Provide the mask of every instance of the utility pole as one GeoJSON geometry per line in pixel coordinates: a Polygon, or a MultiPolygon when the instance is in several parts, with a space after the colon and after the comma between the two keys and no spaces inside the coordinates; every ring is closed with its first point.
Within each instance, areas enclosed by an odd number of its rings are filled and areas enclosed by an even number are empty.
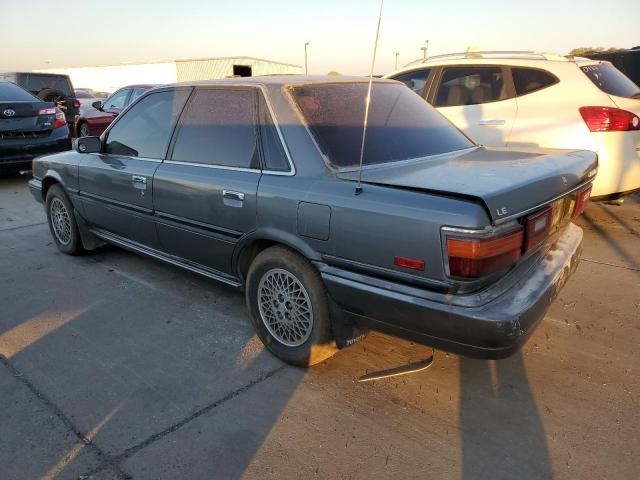
{"type": "Polygon", "coordinates": [[[304,46],[305,58],[305,75],[308,75],[308,59],[307,48],[310,44],[309,42],[305,42],[304,46]]]}
{"type": "Polygon", "coordinates": [[[395,55],[395,70],[399,69],[398,68],[398,60],[399,52],[396,52],[395,55]]]}
{"type": "Polygon", "coordinates": [[[421,47],[421,49],[423,53],[423,62],[427,60],[428,56],[428,48],[429,40],[427,40],[425,41],[426,45],[427,46],[421,47]]]}

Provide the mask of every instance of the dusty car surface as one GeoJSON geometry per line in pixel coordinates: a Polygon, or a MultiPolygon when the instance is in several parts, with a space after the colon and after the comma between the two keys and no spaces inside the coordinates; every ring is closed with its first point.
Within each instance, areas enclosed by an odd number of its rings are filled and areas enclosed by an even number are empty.
{"type": "Polygon", "coordinates": [[[271,352],[291,364],[314,365],[359,338],[360,331],[371,328],[470,357],[501,358],[519,349],[577,264],[583,231],[570,221],[585,208],[597,166],[596,154],[586,151],[521,152],[478,147],[425,102],[397,81],[374,80],[362,170],[358,169],[367,83],[359,78],[277,76],[164,86],[144,94],[124,111],[101,136],[77,139],[74,151],[35,159],[30,187],[35,198],[44,203],[54,241],[62,252],[75,255],[106,242],[176,265],[245,291],[247,304],[256,333],[271,352]],[[361,174],[362,191],[355,189],[361,174]]]}

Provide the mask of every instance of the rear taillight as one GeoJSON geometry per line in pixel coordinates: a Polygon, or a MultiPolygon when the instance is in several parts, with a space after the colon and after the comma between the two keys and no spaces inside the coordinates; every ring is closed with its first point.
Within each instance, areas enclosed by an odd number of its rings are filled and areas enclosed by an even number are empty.
{"type": "Polygon", "coordinates": [[[461,233],[456,233],[453,229],[447,233],[446,241],[450,276],[468,279],[474,279],[483,277],[495,271],[515,263],[521,257],[524,235],[523,228],[519,225],[516,230],[496,236],[483,237],[465,236],[461,233]]]}
{"type": "Polygon", "coordinates": [[[593,106],[587,106],[579,109],[581,115],[587,126],[591,132],[624,131],[640,130],[640,118],[632,112],[613,107],[593,106]]]}
{"type": "Polygon", "coordinates": [[[552,207],[548,207],[540,211],[525,218],[525,241],[523,249],[524,253],[530,252],[542,244],[549,235],[552,223],[552,207]]]}
{"type": "Polygon", "coordinates": [[[38,110],[38,115],[55,115],[57,111],[57,108],[55,107],[45,107],[47,108],[42,108],[38,110]]]}
{"type": "Polygon", "coordinates": [[[586,208],[591,194],[592,188],[592,184],[590,184],[578,191],[575,203],[571,217],[574,218],[578,216],[583,213],[586,208]]]}
{"type": "Polygon", "coordinates": [[[52,127],[54,129],[62,127],[66,125],[66,118],[64,113],[59,108],[55,107],[45,107],[47,108],[42,108],[37,111],[39,116],[51,115],[55,115],[55,120],[52,127]]]}

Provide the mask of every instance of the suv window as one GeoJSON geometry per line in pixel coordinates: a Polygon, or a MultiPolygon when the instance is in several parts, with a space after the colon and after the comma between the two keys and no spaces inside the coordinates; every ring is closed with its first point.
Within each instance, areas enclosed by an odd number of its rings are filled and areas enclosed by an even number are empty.
{"type": "MultiPolygon", "coordinates": [[[[473,143],[431,106],[404,86],[390,83],[373,83],[363,161],[363,165],[376,164],[425,157],[472,147],[473,143]]],[[[368,84],[360,83],[314,84],[292,88],[293,95],[310,129],[322,151],[337,168],[358,166],[362,139],[364,111],[368,84]]]]}
{"type": "Polygon", "coordinates": [[[12,83],[4,81],[0,81],[0,101],[8,101],[12,102],[21,101],[25,101],[29,102],[36,101],[40,100],[22,88],[12,83]]]}
{"type": "Polygon", "coordinates": [[[558,79],[548,72],[542,70],[527,68],[512,68],[512,72],[516,95],[520,96],[537,91],[558,83],[558,79]]]}
{"type": "Polygon", "coordinates": [[[143,99],[120,117],[109,131],[105,146],[105,153],[156,159],[163,159],[175,124],[189,94],[189,90],[170,90],[152,94],[143,99]]]}
{"type": "Polygon", "coordinates": [[[501,67],[488,66],[486,67],[453,67],[445,68],[438,90],[435,106],[458,106],[479,104],[506,99],[505,84],[501,67]]]}
{"type": "Polygon", "coordinates": [[[24,88],[36,95],[43,90],[48,89],[56,90],[62,93],[66,96],[72,96],[74,95],[70,80],[67,76],[61,75],[26,74],[21,74],[19,83],[24,86],[24,88]]]}
{"type": "Polygon", "coordinates": [[[290,171],[290,166],[281,141],[267,106],[266,101],[261,92],[259,95],[259,114],[263,152],[265,166],[268,170],[285,171],[290,171]]]}
{"type": "Polygon", "coordinates": [[[107,99],[105,101],[103,105],[103,109],[123,109],[125,105],[126,100],[130,90],[128,89],[123,89],[116,92],[111,96],[107,99]]]}
{"type": "Polygon", "coordinates": [[[420,70],[417,70],[402,74],[392,77],[393,80],[401,81],[416,93],[419,95],[422,95],[425,85],[430,74],[432,69],[424,69],[420,70]]]}
{"type": "Polygon", "coordinates": [[[640,97],[640,87],[639,87],[610,63],[603,63],[596,65],[583,66],[581,69],[587,76],[599,89],[608,94],[621,97],[632,98],[640,97]]]}
{"type": "Polygon", "coordinates": [[[198,89],[194,94],[180,121],[171,159],[177,161],[243,168],[259,168],[259,161],[257,151],[256,92],[252,89],[198,89]]]}

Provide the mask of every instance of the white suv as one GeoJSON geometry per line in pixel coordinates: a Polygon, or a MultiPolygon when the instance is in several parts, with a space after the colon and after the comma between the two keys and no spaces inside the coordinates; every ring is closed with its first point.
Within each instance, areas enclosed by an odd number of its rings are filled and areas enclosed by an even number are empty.
{"type": "Polygon", "coordinates": [[[597,152],[599,159],[599,171],[593,186],[592,197],[615,198],[640,188],[640,88],[608,62],[532,52],[471,52],[432,57],[425,61],[419,61],[386,76],[403,82],[435,107],[446,117],[479,144],[496,147],[516,147],[585,149],[597,152]]]}

